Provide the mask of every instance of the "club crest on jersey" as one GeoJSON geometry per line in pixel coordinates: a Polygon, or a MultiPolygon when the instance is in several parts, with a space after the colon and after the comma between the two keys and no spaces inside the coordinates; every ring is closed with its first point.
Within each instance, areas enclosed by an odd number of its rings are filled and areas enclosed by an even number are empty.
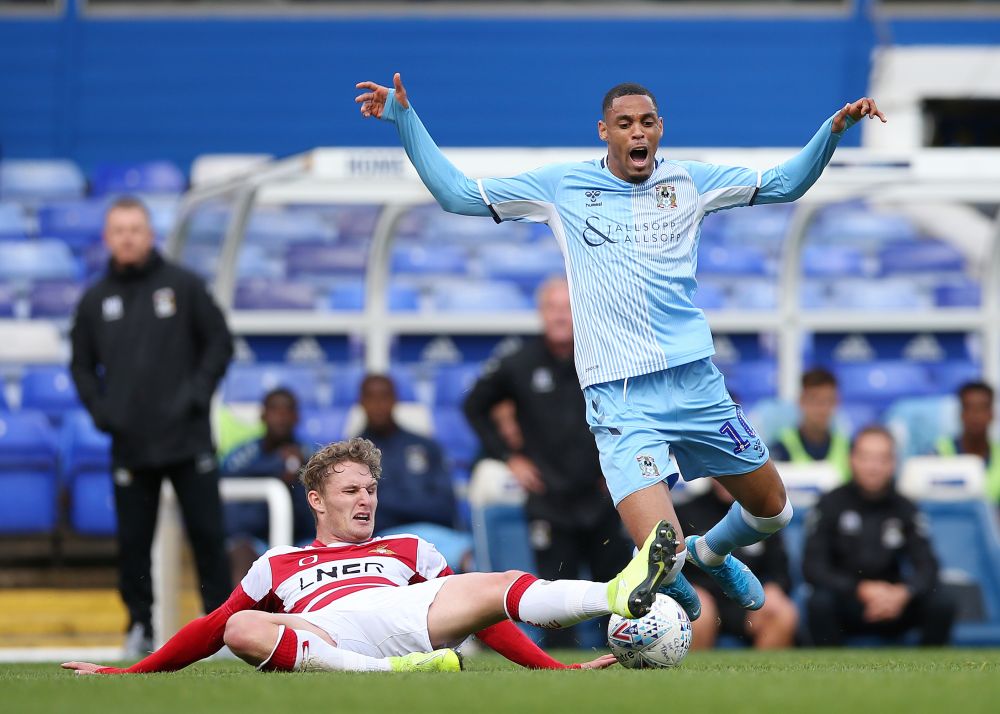
{"type": "Polygon", "coordinates": [[[670,210],[678,208],[676,192],[674,185],[664,184],[659,184],[654,187],[654,192],[657,202],[657,208],[665,210],[670,210]]]}
{"type": "Polygon", "coordinates": [[[639,464],[642,477],[646,479],[654,479],[659,478],[660,473],[653,457],[648,455],[638,455],[636,458],[639,464]]]}
{"type": "Polygon", "coordinates": [[[395,552],[386,546],[380,545],[369,551],[369,554],[381,555],[388,556],[392,556],[397,555],[395,552]]]}

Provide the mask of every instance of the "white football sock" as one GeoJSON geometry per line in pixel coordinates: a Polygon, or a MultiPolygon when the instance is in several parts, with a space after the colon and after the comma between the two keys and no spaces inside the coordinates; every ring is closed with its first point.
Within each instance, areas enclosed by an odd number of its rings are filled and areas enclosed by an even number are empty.
{"type": "Polygon", "coordinates": [[[537,579],[524,591],[517,605],[518,619],[529,624],[551,629],[571,626],[585,620],[609,614],[610,610],[607,597],[607,583],[596,583],[589,581],[571,580],[546,581],[537,579]]]}
{"type": "Polygon", "coordinates": [[[294,669],[300,671],[392,671],[388,659],[370,657],[338,648],[331,645],[314,633],[304,630],[294,630],[298,642],[294,669]]]}

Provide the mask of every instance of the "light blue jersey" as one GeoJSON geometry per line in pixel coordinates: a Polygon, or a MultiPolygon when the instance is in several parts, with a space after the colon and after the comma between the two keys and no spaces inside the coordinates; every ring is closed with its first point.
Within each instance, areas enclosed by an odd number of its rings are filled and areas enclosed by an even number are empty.
{"type": "Polygon", "coordinates": [[[832,117],[797,156],[767,172],[695,162],[657,159],[653,173],[646,182],[634,185],[613,175],[605,159],[550,165],[510,178],[468,179],[443,156],[424,128],[412,107],[403,111],[391,93],[382,118],[396,124],[404,147],[422,180],[445,210],[457,213],[548,224],[558,242],[565,258],[574,326],[576,367],[582,387],[638,376],[693,362],[715,353],[711,333],[703,311],[694,305],[698,247],[702,219],[711,212],[734,207],[796,200],[816,180],[828,162],[841,136],[831,131],[832,117]]]}

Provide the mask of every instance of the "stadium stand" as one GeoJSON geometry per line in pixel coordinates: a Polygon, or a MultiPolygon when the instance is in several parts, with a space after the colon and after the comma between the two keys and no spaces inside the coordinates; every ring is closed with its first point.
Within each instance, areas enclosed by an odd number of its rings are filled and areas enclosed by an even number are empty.
{"type": "Polygon", "coordinates": [[[0,534],[30,534],[51,532],[57,523],[57,441],[51,425],[42,413],[28,411],[0,414],[0,494],[0,534]]]}

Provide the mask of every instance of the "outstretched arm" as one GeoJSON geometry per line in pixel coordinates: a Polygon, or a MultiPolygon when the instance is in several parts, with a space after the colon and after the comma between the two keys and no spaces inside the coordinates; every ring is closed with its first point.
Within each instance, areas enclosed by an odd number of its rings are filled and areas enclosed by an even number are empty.
{"type": "Polygon", "coordinates": [[[566,665],[554,659],[541,649],[510,620],[506,620],[479,631],[476,635],[482,642],[509,660],[529,669],[602,669],[613,665],[616,661],[613,655],[603,655],[591,661],[579,664],[566,665]]]}
{"type": "Polygon", "coordinates": [[[73,670],[78,674],[126,674],[176,671],[213,654],[222,648],[226,622],[234,612],[253,608],[256,602],[244,592],[242,586],[238,586],[226,602],[214,611],[187,624],[154,653],[128,668],[107,667],[92,663],[74,661],[61,664],[63,668],[73,670]]]}
{"type": "Polygon", "coordinates": [[[759,189],[753,203],[777,203],[797,200],[815,183],[830,160],[844,132],[863,117],[878,118],[885,124],[886,120],[873,99],[865,97],[846,105],[823,124],[811,140],[797,155],[762,174],[759,189]]]}
{"type": "Polygon", "coordinates": [[[477,183],[467,177],[448,160],[434,142],[409,103],[400,75],[396,73],[393,79],[395,89],[390,89],[370,81],[358,83],[356,88],[368,90],[356,97],[363,118],[375,117],[395,124],[403,147],[424,184],[444,210],[453,213],[477,216],[491,216],[490,211],[477,183]]]}

